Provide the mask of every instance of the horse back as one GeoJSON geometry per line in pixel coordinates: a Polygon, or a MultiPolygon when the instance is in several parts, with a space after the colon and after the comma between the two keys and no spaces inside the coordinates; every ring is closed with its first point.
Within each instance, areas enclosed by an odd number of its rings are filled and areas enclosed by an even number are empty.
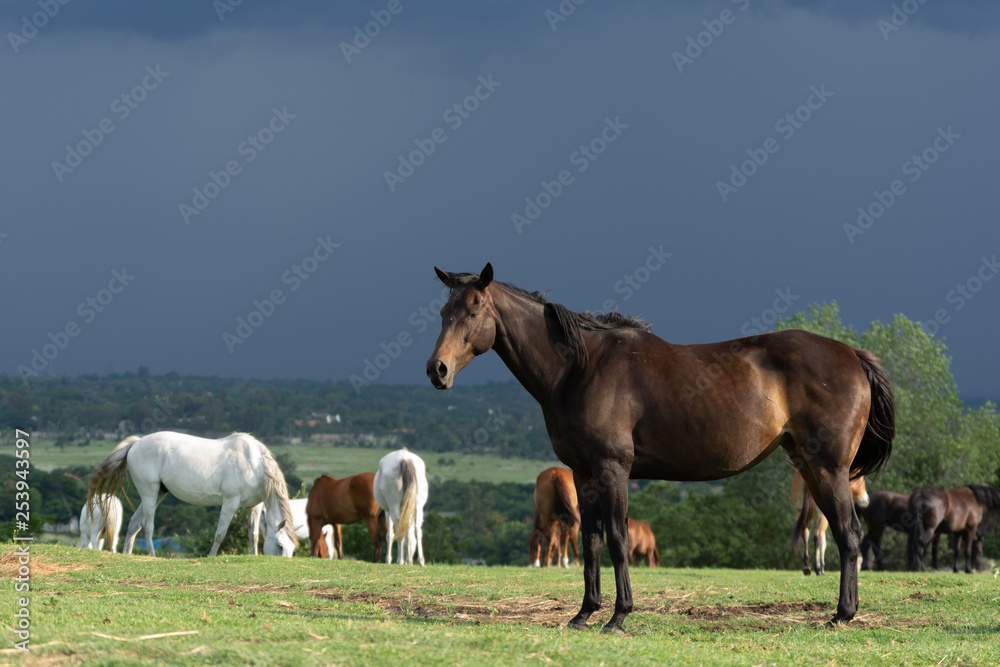
{"type": "Polygon", "coordinates": [[[825,421],[834,424],[855,422],[860,407],[867,418],[871,391],[869,382],[855,349],[837,341],[801,330],[782,331],[709,344],[675,346],[649,333],[635,331],[606,337],[602,359],[564,390],[567,396],[555,426],[562,443],[556,454],[586,469],[587,463],[574,460],[573,438],[602,442],[631,440],[634,447],[632,469],[635,476],[683,480],[714,479],[732,475],[755,465],[781,443],[778,437],[787,431],[806,442],[805,434],[818,432],[825,421]],[[746,411],[752,411],[753,419],[746,419],[746,411]]]}

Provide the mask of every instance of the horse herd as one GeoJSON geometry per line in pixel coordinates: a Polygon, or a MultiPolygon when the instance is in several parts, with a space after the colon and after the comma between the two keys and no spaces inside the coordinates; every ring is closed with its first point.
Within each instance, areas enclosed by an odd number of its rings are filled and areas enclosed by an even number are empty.
{"type": "MultiPolygon", "coordinates": [[[[95,471],[80,518],[80,547],[103,550],[106,537],[110,551],[116,552],[124,509],[114,490],[123,485],[125,472],[130,473],[141,499],[127,530],[123,553],[131,554],[139,531],[144,530],[150,555],[156,557],[152,537],[156,506],[169,493],[186,502],[198,505],[223,505],[210,557],[216,555],[237,507],[248,507],[249,552],[257,556],[262,522],[265,529],[263,554],[291,557],[300,540],[308,540],[311,556],[343,559],[341,525],[363,522],[372,538],[374,563],[382,559],[382,538],[386,540],[386,563],[390,562],[393,541],[400,541],[399,564],[425,563],[422,544],[423,509],[429,495],[424,461],[405,449],[389,453],[380,460],[377,473],[365,472],[339,479],[325,474],[315,480],[306,498],[289,499],[283,477],[267,447],[248,434],[236,433],[216,441],[173,432],[158,432],[142,438],[131,436],[122,442],[95,471]]],[[[531,565],[551,567],[553,553],[557,551],[557,565],[569,566],[567,543],[571,543],[579,566],[577,535],[581,522],[571,470],[553,466],[543,471],[536,480],[534,526],[529,543],[531,565]]],[[[630,561],[646,556],[650,567],[659,567],[659,556],[650,524],[629,519],[630,561]]]]}
{"type": "MultiPolygon", "coordinates": [[[[889,376],[871,352],[802,330],[784,330],[715,343],[691,345],[672,344],[653,334],[648,322],[616,313],[577,313],[536,293],[496,280],[490,263],[479,273],[450,273],[435,267],[436,276],[451,292],[441,311],[442,327],[425,369],[433,388],[451,389],[457,374],[478,356],[493,350],[540,407],[555,455],[570,469],[579,511],[566,514],[566,528],[542,517],[532,541],[539,561],[578,524],[582,537],[584,591],[580,611],[569,621],[570,628],[585,629],[592,614],[601,608],[600,557],[606,539],[615,575],[616,606],[603,631],[618,634],[633,605],[629,566],[631,545],[641,541],[630,536],[628,510],[629,479],[697,481],[726,478],[755,466],[779,447],[786,452],[818,510],[826,517],[840,552],[839,597],[830,626],[851,621],[858,609],[858,570],[863,530],[852,500],[851,481],[877,473],[889,460],[895,435],[895,404],[889,376]]],[[[177,446],[163,447],[164,434],[153,434],[135,442],[124,441],[98,468],[88,491],[88,504],[120,485],[126,455],[142,502],[129,527],[126,548],[142,526],[151,545],[154,509],[168,489],[184,501],[223,506],[214,554],[236,507],[264,503],[265,553],[278,553],[296,542],[286,493],[273,484],[274,460],[249,446],[250,436],[234,435],[230,448],[206,453],[179,469],[174,460],[185,436],[175,434],[177,446]],[[134,471],[130,446],[144,452],[134,471]]],[[[394,524],[406,525],[407,558],[420,549],[417,528],[391,507],[393,499],[402,500],[402,469],[384,471],[381,463],[373,481],[377,502],[387,515],[387,546],[391,548],[394,524]],[[379,475],[392,476],[392,493],[379,497],[379,475]]],[[[941,524],[949,525],[969,495],[982,503],[973,486],[967,494],[921,494],[930,508],[931,538],[941,524]]],[[[924,543],[928,529],[922,529],[918,542],[924,543]]],[[[976,537],[965,528],[968,543],[976,537]]]]}
{"type": "Polygon", "coordinates": [[[261,522],[264,527],[263,554],[291,557],[300,540],[309,538],[311,555],[322,557],[343,557],[340,525],[363,521],[372,535],[376,563],[381,557],[381,535],[386,537],[386,563],[391,562],[393,542],[400,542],[398,563],[413,564],[415,554],[420,565],[425,565],[422,544],[423,509],[429,493],[423,460],[405,449],[389,453],[380,460],[376,473],[363,473],[338,480],[325,474],[316,480],[307,499],[290,500],[282,472],[266,446],[248,434],[238,433],[216,440],[171,432],[158,432],[143,437],[129,436],[94,471],[81,517],[81,546],[101,549],[104,535],[115,552],[122,519],[122,504],[115,494],[129,474],[141,499],[128,526],[122,553],[131,554],[138,534],[142,529],[150,556],[156,556],[153,536],[156,507],[169,492],[182,501],[196,505],[221,506],[219,522],[209,556],[215,556],[238,507],[249,508],[250,553],[257,554],[261,522]]]}
{"type": "MultiPolygon", "coordinates": [[[[882,570],[884,553],[881,542],[887,527],[907,535],[906,564],[907,570],[922,571],[926,569],[925,559],[928,546],[932,548],[932,569],[938,568],[938,545],[941,535],[946,535],[953,554],[952,570],[958,573],[960,554],[965,556],[964,572],[969,573],[981,568],[985,528],[984,519],[989,512],[1000,509],[1000,488],[981,485],[964,485],[948,490],[933,484],[914,488],[910,494],[888,491],[866,492],[864,476],[852,481],[851,491],[858,512],[869,528],[861,543],[862,560],[857,566],[882,570]]],[[[815,521],[815,553],[812,571],[819,575],[824,574],[826,521],[810,494],[804,492],[804,482],[797,472],[792,481],[792,501],[799,515],[793,535],[793,549],[801,540],[805,547],[802,554],[804,575],[810,574],[808,551],[810,521],[815,521]]]]}

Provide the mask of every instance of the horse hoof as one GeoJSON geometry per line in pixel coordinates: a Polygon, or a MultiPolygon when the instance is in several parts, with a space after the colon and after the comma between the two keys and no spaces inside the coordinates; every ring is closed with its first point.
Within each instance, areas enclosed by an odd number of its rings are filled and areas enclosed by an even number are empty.
{"type": "Polygon", "coordinates": [[[590,626],[584,621],[578,621],[575,619],[569,622],[567,627],[574,630],[587,630],[590,626]]]}
{"type": "Polygon", "coordinates": [[[602,630],[602,634],[608,634],[622,636],[626,634],[623,629],[619,626],[610,624],[605,626],[602,630]]]}
{"type": "Polygon", "coordinates": [[[851,619],[843,617],[838,614],[834,616],[831,620],[826,623],[824,627],[827,629],[842,629],[846,627],[851,619]]]}
{"type": "Polygon", "coordinates": [[[804,568],[803,569],[803,574],[807,576],[808,576],[812,573],[811,572],[810,568],[806,567],[804,568]]]}

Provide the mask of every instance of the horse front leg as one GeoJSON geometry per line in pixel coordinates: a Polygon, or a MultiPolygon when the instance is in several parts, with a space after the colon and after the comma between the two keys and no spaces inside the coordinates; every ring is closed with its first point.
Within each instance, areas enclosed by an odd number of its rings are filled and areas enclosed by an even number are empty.
{"type": "Polygon", "coordinates": [[[248,531],[250,543],[250,555],[259,555],[259,529],[261,516],[263,509],[263,503],[259,503],[250,509],[248,513],[248,531]]]}
{"type": "Polygon", "coordinates": [[[622,624],[633,608],[633,599],[629,573],[628,560],[629,545],[627,519],[628,509],[628,483],[629,469],[622,466],[606,464],[601,474],[600,502],[610,555],[615,572],[616,588],[616,599],[614,613],[603,629],[604,633],[624,634],[622,624]]]}
{"type": "Polygon", "coordinates": [[[585,587],[583,602],[580,611],[569,623],[569,627],[576,629],[584,629],[588,627],[587,621],[591,615],[601,607],[600,577],[600,565],[603,542],[603,527],[601,515],[600,497],[595,483],[591,480],[583,477],[574,472],[574,479],[578,497],[581,522],[580,526],[582,534],[582,548],[584,559],[584,566],[583,570],[585,587]]]}
{"type": "Polygon", "coordinates": [[[213,557],[217,555],[221,543],[225,537],[232,519],[232,518],[239,506],[239,497],[225,500],[222,506],[220,514],[220,518],[213,545],[209,553],[209,557],[213,557]]]}

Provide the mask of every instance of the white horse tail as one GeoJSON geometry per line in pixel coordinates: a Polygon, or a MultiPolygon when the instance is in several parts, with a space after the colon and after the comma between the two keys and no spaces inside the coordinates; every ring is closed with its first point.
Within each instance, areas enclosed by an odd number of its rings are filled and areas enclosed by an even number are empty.
{"type": "Polygon", "coordinates": [[[109,518],[113,511],[111,497],[115,496],[118,488],[123,484],[127,473],[127,455],[132,445],[141,438],[136,435],[132,435],[124,439],[102,463],[94,470],[93,475],[88,485],[86,503],[92,519],[94,503],[98,503],[102,513],[104,524],[103,529],[107,531],[109,518]]]}
{"type": "Polygon", "coordinates": [[[118,534],[121,529],[123,509],[120,502],[113,496],[107,498],[107,510],[104,514],[104,521],[102,531],[109,549],[112,553],[116,552],[118,534]]]}
{"type": "Polygon", "coordinates": [[[400,507],[400,515],[396,533],[400,540],[406,534],[411,524],[415,523],[416,517],[417,483],[417,476],[413,461],[409,459],[403,459],[400,463],[400,474],[402,485],[402,499],[400,507]]]}
{"type": "Polygon", "coordinates": [[[299,547],[299,541],[295,534],[293,517],[287,489],[287,484],[279,466],[268,449],[260,442],[263,464],[266,477],[264,491],[264,501],[265,507],[273,501],[277,501],[281,509],[284,520],[284,525],[283,529],[295,547],[299,547]]]}

